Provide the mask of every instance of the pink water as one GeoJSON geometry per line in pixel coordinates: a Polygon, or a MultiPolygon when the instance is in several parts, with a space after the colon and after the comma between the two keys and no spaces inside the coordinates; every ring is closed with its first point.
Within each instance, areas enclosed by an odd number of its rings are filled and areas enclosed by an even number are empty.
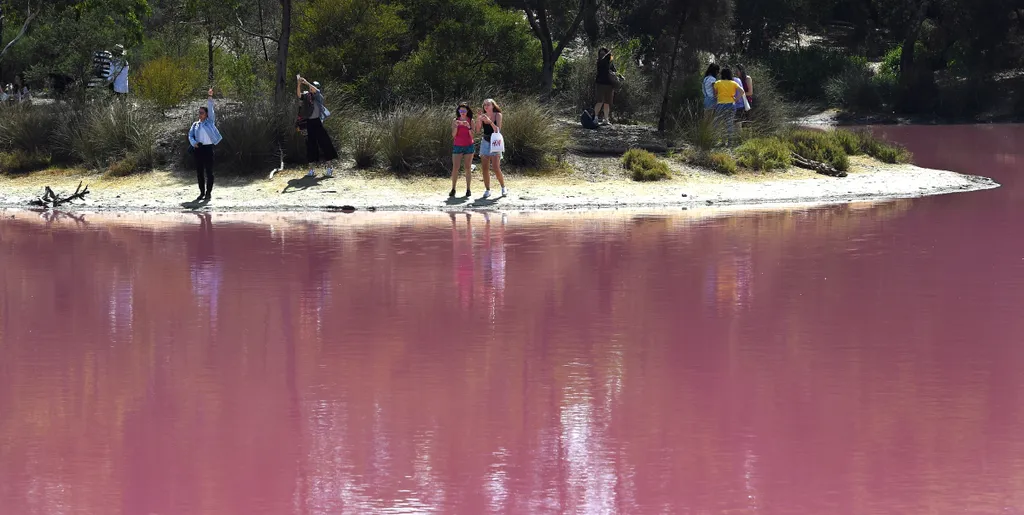
{"type": "Polygon", "coordinates": [[[0,226],[0,514],[197,515],[434,513],[455,514],[1024,514],[1024,237],[1023,127],[893,127],[882,132],[913,147],[921,164],[992,176],[1005,187],[991,191],[875,204],[761,212],[714,218],[677,214],[492,215],[316,215],[302,221],[285,217],[126,217],[87,215],[82,222],[6,212],[0,226]]]}

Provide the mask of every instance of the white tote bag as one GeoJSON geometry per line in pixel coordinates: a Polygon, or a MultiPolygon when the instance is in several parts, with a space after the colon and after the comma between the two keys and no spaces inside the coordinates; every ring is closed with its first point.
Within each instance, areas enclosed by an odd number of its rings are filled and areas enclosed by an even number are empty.
{"type": "Polygon", "coordinates": [[[492,153],[505,153],[505,145],[503,137],[501,133],[497,131],[491,134],[490,141],[490,149],[492,153]]]}

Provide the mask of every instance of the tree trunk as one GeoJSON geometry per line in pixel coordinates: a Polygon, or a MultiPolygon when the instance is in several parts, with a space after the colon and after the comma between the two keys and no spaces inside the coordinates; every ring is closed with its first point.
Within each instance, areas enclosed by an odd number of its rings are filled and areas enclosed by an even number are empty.
{"type": "Polygon", "coordinates": [[[929,0],[922,0],[907,27],[907,31],[903,40],[901,48],[900,69],[900,84],[905,89],[913,85],[916,74],[915,63],[915,48],[920,28],[923,23],[926,16],[929,5],[929,0]]]}
{"type": "Polygon", "coordinates": [[[212,33],[207,33],[208,55],[208,82],[211,88],[214,83],[214,46],[213,41],[214,39],[212,33]]]}
{"type": "Polygon", "coordinates": [[[276,74],[275,97],[278,102],[283,102],[287,97],[287,65],[291,27],[292,7],[292,0],[279,0],[282,7],[282,11],[281,26],[278,43],[278,52],[276,66],[276,74]]]}
{"type": "Polygon", "coordinates": [[[546,95],[551,95],[553,88],[553,77],[556,58],[551,57],[552,52],[545,52],[543,56],[542,73],[542,92],[546,95]]]}
{"type": "Polygon", "coordinates": [[[665,83],[661,107],[658,124],[658,131],[663,132],[666,126],[668,110],[672,84],[674,76],[683,30],[687,16],[685,12],[681,16],[674,39],[673,50],[665,83]]]}

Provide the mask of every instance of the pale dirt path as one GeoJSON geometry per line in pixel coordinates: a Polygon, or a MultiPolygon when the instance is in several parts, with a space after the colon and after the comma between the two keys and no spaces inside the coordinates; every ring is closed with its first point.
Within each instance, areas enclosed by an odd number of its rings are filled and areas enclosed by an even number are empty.
{"type": "MultiPolygon", "coordinates": [[[[513,210],[519,211],[646,207],[684,207],[794,203],[827,203],[914,197],[993,188],[999,185],[985,178],[905,165],[887,166],[865,158],[852,158],[853,168],[847,178],[831,178],[796,169],[781,173],[747,174],[729,177],[673,163],[675,178],[655,183],[638,183],[625,178],[615,158],[570,158],[574,171],[571,175],[542,177],[508,176],[509,196],[487,201],[480,199],[484,189],[478,172],[474,178],[472,199],[461,198],[465,188],[463,179],[457,191],[461,197],[450,200],[446,197],[451,184],[447,179],[425,178],[402,179],[368,176],[349,170],[342,171],[337,178],[308,181],[299,169],[282,172],[272,178],[247,181],[219,177],[212,202],[198,209],[216,211],[310,211],[336,209],[345,206],[382,211],[430,211],[476,209],[513,210]]],[[[80,180],[91,186],[87,202],[76,202],[71,209],[87,211],[181,211],[195,208],[186,204],[198,195],[193,176],[160,171],[124,178],[107,178],[93,172],[44,171],[20,177],[0,176],[0,207],[23,208],[48,185],[60,194],[72,192],[80,180]]],[[[492,192],[498,193],[495,180],[492,192]]]]}

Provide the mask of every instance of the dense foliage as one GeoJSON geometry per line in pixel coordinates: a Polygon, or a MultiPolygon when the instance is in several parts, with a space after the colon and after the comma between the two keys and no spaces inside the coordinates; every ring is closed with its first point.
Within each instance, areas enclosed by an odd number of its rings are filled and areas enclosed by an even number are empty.
{"type": "Polygon", "coordinates": [[[1024,106],[1016,72],[1024,60],[1024,4],[1015,0],[333,0],[0,0],[0,84],[24,81],[36,90],[49,89],[57,96],[82,98],[92,73],[92,52],[125,45],[133,75],[133,91],[163,109],[212,85],[234,98],[290,98],[296,72],[322,82],[330,95],[373,110],[412,102],[436,104],[456,99],[509,95],[551,97],[573,111],[589,104],[596,47],[609,46],[626,81],[619,96],[626,120],[654,122],[667,131],[697,93],[697,79],[708,61],[727,59],[757,67],[761,79],[771,80],[787,101],[837,106],[851,111],[899,111],[959,117],[1005,107],[1011,111],[1024,106]]]}

